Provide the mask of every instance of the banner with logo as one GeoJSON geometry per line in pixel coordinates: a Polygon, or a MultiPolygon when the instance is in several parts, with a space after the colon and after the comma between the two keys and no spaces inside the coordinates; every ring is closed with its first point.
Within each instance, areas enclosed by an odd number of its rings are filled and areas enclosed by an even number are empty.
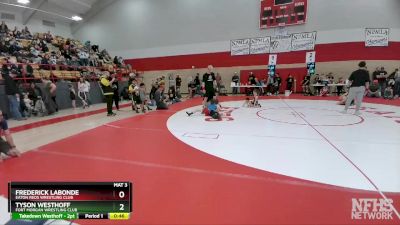
{"type": "Polygon", "coordinates": [[[269,37],[262,37],[258,38],[252,38],[250,41],[250,54],[264,54],[269,53],[270,49],[270,44],[271,38],[269,37]]]}
{"type": "Polygon", "coordinates": [[[291,50],[294,51],[313,50],[315,50],[314,49],[316,42],[316,36],[317,32],[306,32],[302,33],[298,33],[292,34],[292,37],[291,50]]]}
{"type": "Polygon", "coordinates": [[[249,55],[250,51],[250,39],[239,39],[235,40],[231,40],[231,55],[234,56],[245,55],[249,55]]]}
{"type": "Polygon", "coordinates": [[[289,52],[291,51],[291,39],[292,41],[291,35],[285,35],[283,36],[279,36],[271,37],[271,42],[270,53],[274,53],[289,52]]]}
{"type": "Polygon", "coordinates": [[[389,28],[366,28],[365,34],[366,34],[365,46],[369,47],[382,46],[388,46],[389,44],[389,28]]]}

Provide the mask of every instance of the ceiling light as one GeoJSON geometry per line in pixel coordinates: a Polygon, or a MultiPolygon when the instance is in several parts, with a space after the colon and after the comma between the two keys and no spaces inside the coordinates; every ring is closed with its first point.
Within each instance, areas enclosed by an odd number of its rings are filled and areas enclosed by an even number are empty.
{"type": "Polygon", "coordinates": [[[72,16],[71,19],[75,21],[80,21],[83,19],[79,16],[72,16]]]}
{"type": "Polygon", "coordinates": [[[23,4],[29,4],[30,2],[30,0],[17,0],[18,3],[23,4]]]}

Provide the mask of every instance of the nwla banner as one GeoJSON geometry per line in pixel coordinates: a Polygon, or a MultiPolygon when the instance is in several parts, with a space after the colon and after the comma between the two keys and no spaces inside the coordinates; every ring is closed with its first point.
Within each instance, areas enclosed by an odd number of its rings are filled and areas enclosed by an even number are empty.
{"type": "Polygon", "coordinates": [[[291,39],[292,41],[291,35],[282,35],[284,36],[279,36],[271,37],[270,53],[274,53],[289,52],[291,51],[291,39]]]}
{"type": "Polygon", "coordinates": [[[366,28],[366,32],[365,30],[366,35],[366,39],[365,44],[367,47],[380,46],[388,46],[389,44],[389,28],[366,28]]]}
{"type": "Polygon", "coordinates": [[[271,38],[269,37],[262,37],[258,38],[252,38],[250,41],[250,54],[262,54],[269,53],[270,49],[270,44],[271,38]]]}
{"type": "Polygon", "coordinates": [[[292,34],[292,38],[291,49],[293,51],[314,50],[315,45],[316,41],[316,36],[317,32],[307,32],[303,33],[298,33],[292,34]]]}
{"type": "Polygon", "coordinates": [[[235,40],[231,40],[231,54],[232,56],[245,55],[249,55],[250,51],[250,39],[239,39],[235,40]]]}

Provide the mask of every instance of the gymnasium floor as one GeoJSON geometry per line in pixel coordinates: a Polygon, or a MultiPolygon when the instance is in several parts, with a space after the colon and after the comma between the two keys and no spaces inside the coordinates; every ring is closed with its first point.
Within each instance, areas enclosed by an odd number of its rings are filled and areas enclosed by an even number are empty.
{"type": "MultiPolygon", "coordinates": [[[[17,125],[14,129],[18,145],[27,150],[20,158],[8,159],[0,164],[0,195],[7,196],[7,181],[132,181],[134,185],[132,219],[118,224],[400,224],[400,101],[396,100],[367,99],[361,116],[338,113],[344,108],[335,104],[336,97],[319,98],[295,95],[289,98],[267,97],[261,101],[262,108],[242,108],[244,97],[220,97],[224,113],[223,121],[213,121],[199,114],[188,117],[185,111],[200,109],[201,99],[193,99],[172,106],[166,111],[155,111],[138,116],[125,107],[116,118],[106,118],[104,113],[94,113],[78,114],[73,118],[63,115],[50,122],[37,122],[33,125],[17,125]],[[352,219],[353,201],[361,199],[382,199],[391,215],[388,219],[352,219]]],[[[111,224],[111,221],[81,221],[74,221],[80,224],[111,224]]],[[[0,209],[0,215],[4,215],[4,205],[0,209]]]]}

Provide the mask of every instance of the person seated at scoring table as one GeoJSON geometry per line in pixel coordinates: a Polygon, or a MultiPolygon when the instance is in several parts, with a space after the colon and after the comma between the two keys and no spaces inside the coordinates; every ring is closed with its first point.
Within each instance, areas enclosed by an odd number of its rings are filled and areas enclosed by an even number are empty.
{"type": "Polygon", "coordinates": [[[339,96],[341,95],[344,88],[344,86],[341,86],[345,84],[345,82],[343,78],[344,77],[339,77],[337,84],[340,84],[336,87],[337,93],[338,97],[339,96]]]}
{"type": "Polygon", "coordinates": [[[2,160],[1,157],[1,153],[3,153],[9,156],[14,157],[20,156],[21,153],[18,151],[16,147],[12,136],[8,128],[8,125],[6,120],[4,119],[2,111],[0,111],[0,134],[5,136],[5,141],[1,136],[0,139],[0,161],[2,160]]]}

